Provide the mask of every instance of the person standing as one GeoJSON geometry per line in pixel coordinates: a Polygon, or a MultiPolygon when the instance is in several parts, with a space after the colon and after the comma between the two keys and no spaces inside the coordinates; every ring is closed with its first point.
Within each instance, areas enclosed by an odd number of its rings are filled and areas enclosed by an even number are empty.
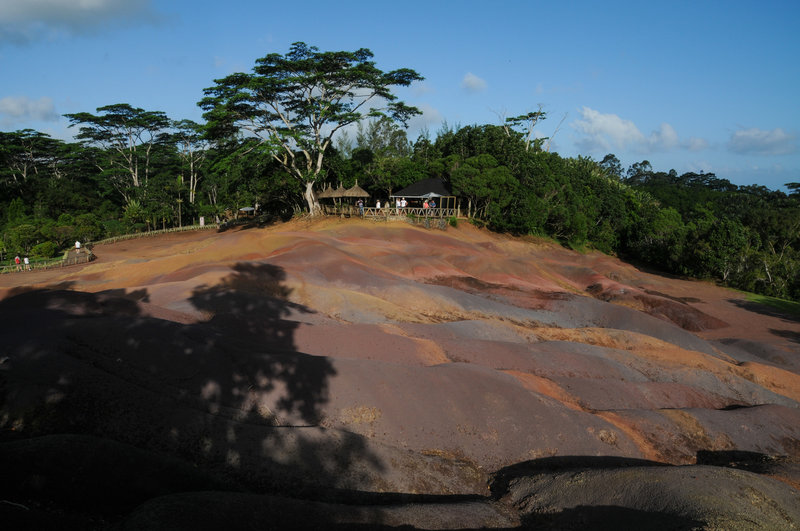
{"type": "Polygon", "coordinates": [[[76,253],[80,253],[81,245],[79,241],[76,241],[75,244],[76,253]]]}
{"type": "Polygon", "coordinates": [[[17,255],[15,258],[16,270],[18,271],[22,271],[21,262],[21,260],[19,256],[17,255]]]}
{"type": "Polygon", "coordinates": [[[362,199],[358,199],[357,203],[361,217],[362,216],[363,218],[364,214],[364,203],[362,199]]]}
{"type": "Polygon", "coordinates": [[[29,259],[26,255],[24,258],[24,262],[25,270],[30,272],[31,268],[29,259]]]}

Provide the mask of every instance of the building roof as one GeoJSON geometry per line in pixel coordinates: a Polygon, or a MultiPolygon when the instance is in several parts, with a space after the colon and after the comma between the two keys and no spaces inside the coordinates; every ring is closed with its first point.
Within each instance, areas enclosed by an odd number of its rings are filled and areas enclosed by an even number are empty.
{"type": "Polygon", "coordinates": [[[391,195],[391,197],[425,198],[436,197],[448,197],[453,195],[446,183],[439,178],[429,178],[417,182],[391,195]]]}
{"type": "Polygon", "coordinates": [[[343,193],[344,197],[368,197],[371,195],[364,190],[356,183],[354,186],[348,189],[343,193]]]}

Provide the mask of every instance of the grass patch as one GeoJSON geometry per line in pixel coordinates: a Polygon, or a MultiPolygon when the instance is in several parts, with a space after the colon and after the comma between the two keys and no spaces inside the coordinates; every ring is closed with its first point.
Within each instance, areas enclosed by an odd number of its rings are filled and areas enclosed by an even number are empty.
{"type": "Polygon", "coordinates": [[[580,254],[587,254],[590,250],[590,249],[585,241],[578,241],[572,240],[567,243],[566,247],[580,254]]]}
{"type": "Polygon", "coordinates": [[[796,317],[800,317],[800,302],[791,301],[768,296],[751,293],[745,293],[747,300],[753,302],[771,307],[796,317]]]}

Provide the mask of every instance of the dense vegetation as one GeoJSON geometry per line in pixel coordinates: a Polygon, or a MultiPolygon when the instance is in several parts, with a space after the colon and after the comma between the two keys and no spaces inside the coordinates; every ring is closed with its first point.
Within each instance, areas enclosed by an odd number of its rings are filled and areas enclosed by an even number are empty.
{"type": "MultiPolygon", "coordinates": [[[[334,142],[314,141],[313,131],[279,130],[283,143],[247,132],[235,123],[242,120],[241,103],[234,91],[268,79],[276,64],[291,57],[309,64],[324,62],[329,73],[343,67],[330,66],[331,57],[305,46],[302,57],[266,56],[257,77],[220,79],[200,104],[206,111],[207,124],[172,120],[163,113],[117,104],[67,116],[79,130],[76,143],[64,142],[32,130],[0,132],[0,258],[6,263],[17,254],[41,258],[55,256],[76,241],[95,241],[104,237],[196,223],[200,216],[215,222],[248,205],[273,217],[287,218],[314,207],[308,195],[309,185],[318,190],[328,184],[350,186],[357,183],[379,200],[420,179],[437,176],[447,182],[460,199],[462,211],[476,223],[497,231],[548,236],[575,248],[592,247],[670,273],[715,280],[734,287],[779,298],[800,300],[800,184],[789,184],[790,194],[757,186],[737,186],[713,174],[654,171],[646,160],[624,169],[613,154],[598,162],[587,157],[566,158],[542,148],[544,139],[531,140],[531,127],[546,116],[541,111],[511,119],[500,125],[443,126],[433,139],[427,132],[411,143],[399,123],[416,111],[392,100],[393,112],[354,113],[359,107],[340,107],[342,119],[358,128],[341,129],[334,142]],[[316,167],[285,163],[295,158],[302,161],[305,147],[316,167]]],[[[386,74],[366,68],[372,82],[398,85],[421,77],[404,69],[386,74]]],[[[336,60],[363,75],[371,54],[362,50],[336,60]]]]}

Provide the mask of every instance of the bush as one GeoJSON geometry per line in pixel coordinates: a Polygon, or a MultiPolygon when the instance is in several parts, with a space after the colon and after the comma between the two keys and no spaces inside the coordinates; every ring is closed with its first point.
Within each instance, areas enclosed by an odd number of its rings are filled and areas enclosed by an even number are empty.
{"type": "Polygon", "coordinates": [[[103,227],[97,217],[93,214],[89,213],[79,215],[75,219],[75,237],[80,241],[94,241],[100,239],[103,235],[104,232],[103,227]]]}
{"type": "Polygon", "coordinates": [[[449,225],[455,228],[458,226],[458,220],[454,215],[452,218],[451,216],[448,220],[449,225]]]}
{"type": "Polygon", "coordinates": [[[31,256],[39,258],[51,258],[55,256],[57,249],[56,243],[52,241],[48,241],[35,245],[31,250],[31,256]]]}
{"type": "Polygon", "coordinates": [[[102,223],[104,230],[105,236],[108,237],[120,236],[121,235],[126,234],[126,227],[124,223],[118,220],[107,220],[102,223]]]}

